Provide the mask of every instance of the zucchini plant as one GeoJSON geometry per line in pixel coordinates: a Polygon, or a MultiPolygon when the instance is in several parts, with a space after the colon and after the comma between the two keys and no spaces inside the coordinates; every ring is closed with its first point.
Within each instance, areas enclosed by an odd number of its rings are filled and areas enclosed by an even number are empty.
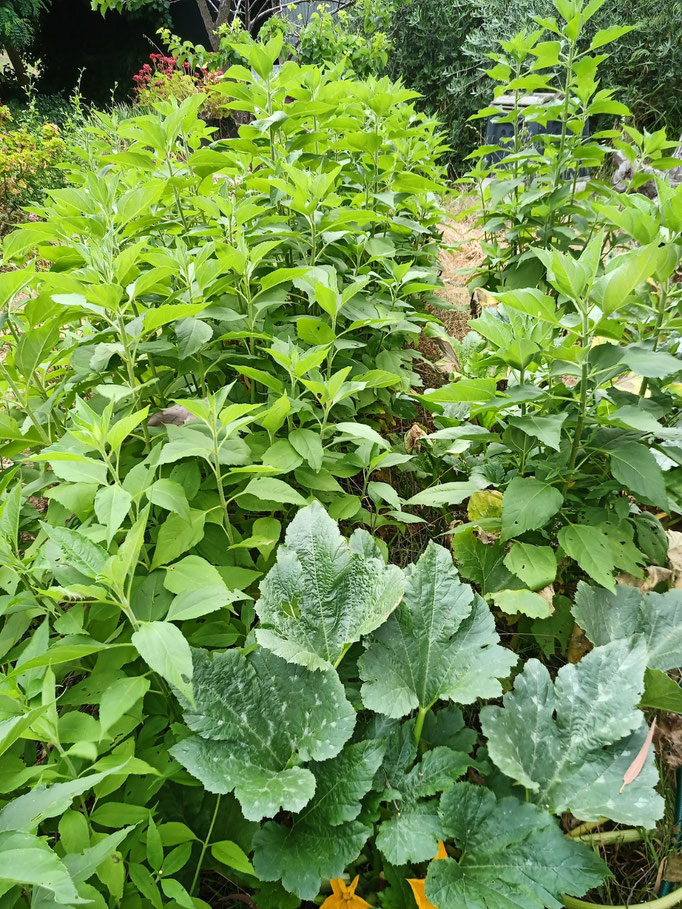
{"type": "MultiPolygon", "coordinates": [[[[346,540],[320,503],[315,502],[296,513],[255,605],[258,622],[242,647],[190,647],[172,616],[138,620],[137,627],[97,646],[80,635],[19,659],[4,681],[2,698],[16,707],[2,727],[4,791],[27,789],[0,808],[0,829],[7,842],[0,863],[7,900],[19,906],[22,888],[32,885],[33,901],[72,905],[88,899],[98,904],[204,906],[196,885],[215,867],[259,907],[299,906],[348,874],[370,905],[411,905],[407,882],[439,909],[468,904],[493,909],[503,903],[557,908],[564,894],[580,896],[604,881],[608,868],[587,844],[562,832],[559,820],[569,812],[577,819],[653,827],[664,811],[640,700],[648,665],[658,671],[681,659],[676,643],[652,645],[652,626],[671,631],[680,624],[680,594],[673,590],[663,598],[622,591],[630,618],[611,630],[613,611],[606,590],[582,586],[575,611],[596,646],[579,664],[563,666],[554,679],[536,659],[516,671],[519,656],[501,645],[490,609],[482,597],[460,579],[450,553],[435,542],[407,569],[386,563],[374,538],[361,528],[346,540]],[[44,762],[27,766],[13,754],[39,740],[46,750],[44,762]]],[[[75,583],[61,593],[77,595],[75,583]]]]}

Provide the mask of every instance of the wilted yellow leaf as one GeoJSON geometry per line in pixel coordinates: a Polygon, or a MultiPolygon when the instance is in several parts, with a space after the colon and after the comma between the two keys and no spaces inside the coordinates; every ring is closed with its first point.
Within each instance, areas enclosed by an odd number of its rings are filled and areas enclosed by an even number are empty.
{"type": "Polygon", "coordinates": [[[481,490],[473,493],[469,500],[467,511],[468,515],[470,521],[478,521],[487,518],[500,518],[502,514],[503,493],[498,490],[481,490]]]}

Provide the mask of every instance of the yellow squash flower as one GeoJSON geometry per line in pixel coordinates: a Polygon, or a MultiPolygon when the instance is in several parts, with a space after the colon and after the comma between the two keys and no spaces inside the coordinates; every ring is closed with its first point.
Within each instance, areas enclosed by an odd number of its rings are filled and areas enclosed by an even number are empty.
{"type": "MultiPolygon", "coordinates": [[[[437,909],[434,905],[427,900],[425,893],[425,879],[407,879],[413,892],[418,909],[437,909]]],[[[443,842],[439,840],[437,853],[433,860],[446,859],[448,856],[443,842]]]]}
{"type": "Polygon", "coordinates": [[[320,909],[372,909],[369,903],[354,893],[360,877],[356,876],[349,886],[341,878],[330,880],[332,891],[332,895],[325,900],[320,909]]]}

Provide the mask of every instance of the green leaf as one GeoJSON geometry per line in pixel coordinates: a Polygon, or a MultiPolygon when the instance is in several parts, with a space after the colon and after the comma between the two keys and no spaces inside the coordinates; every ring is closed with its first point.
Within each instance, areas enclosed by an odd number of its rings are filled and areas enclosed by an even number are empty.
{"type": "Polygon", "coordinates": [[[654,351],[641,345],[631,345],[623,349],[621,361],[637,374],[649,378],[668,378],[682,371],[682,360],[664,351],[654,351]]]}
{"type": "Polygon", "coordinates": [[[336,336],[335,332],[329,324],[320,318],[307,316],[301,316],[296,321],[296,328],[298,337],[302,340],[314,346],[331,344],[335,340],[336,336]]]}
{"type": "Polygon", "coordinates": [[[362,439],[377,445],[382,448],[386,449],[390,449],[390,443],[381,436],[376,430],[364,423],[350,423],[344,422],[336,425],[336,430],[353,439],[362,439]]]}
{"type": "Polygon", "coordinates": [[[355,724],[355,713],[345,696],[343,687],[335,672],[315,673],[288,663],[260,648],[246,656],[236,650],[228,650],[211,657],[204,651],[194,651],[194,687],[196,706],[184,702],[186,724],[195,734],[173,746],[170,753],[212,793],[234,792],[248,820],[272,817],[280,810],[299,811],[311,800],[315,789],[315,777],[302,763],[309,760],[324,761],[336,756],[350,736],[355,724]]]}
{"type": "Polygon", "coordinates": [[[118,451],[124,441],[137,427],[141,422],[147,418],[149,407],[147,406],[118,420],[107,432],[106,440],[113,451],[118,451]]]}
{"type": "Polygon", "coordinates": [[[543,444],[557,451],[560,450],[561,431],[563,423],[567,416],[567,413],[559,415],[539,416],[531,415],[509,418],[509,424],[521,430],[527,435],[537,439],[543,444]]]}
{"type": "Polygon", "coordinates": [[[667,671],[682,666],[682,590],[673,589],[661,594],[653,592],[644,594],[636,587],[619,585],[611,592],[579,582],[572,611],[574,618],[595,646],[601,646],[616,640],[643,640],[647,650],[647,666],[653,669],[667,671]]]}
{"type": "Polygon", "coordinates": [[[131,641],[150,668],[180,692],[190,703],[193,699],[193,688],[192,684],[193,666],[190,647],[182,633],[176,626],[168,622],[158,622],[142,623],[138,630],[133,633],[131,641]]]}
{"type": "Polygon", "coordinates": [[[479,697],[498,697],[502,689],[498,679],[506,677],[518,658],[500,646],[492,615],[485,601],[459,579],[450,554],[442,547],[430,541],[426,551],[415,565],[408,569],[404,601],[388,621],[375,632],[358,662],[359,673],[364,683],[361,690],[363,702],[368,709],[395,718],[401,717],[417,708],[428,709],[438,700],[451,700],[461,704],[471,704],[479,697]]]}
{"type": "Polygon", "coordinates": [[[306,504],[305,498],[296,490],[284,481],[271,477],[256,477],[250,481],[244,490],[244,494],[249,494],[264,502],[282,504],[292,504],[302,506],[306,504]]]}
{"type": "Polygon", "coordinates": [[[430,862],[425,886],[426,898],[436,906],[481,909],[541,909],[563,905],[563,894],[582,896],[590,889],[599,885],[608,874],[608,867],[588,846],[566,838],[552,818],[536,806],[524,803],[513,797],[497,800],[492,791],[464,782],[451,787],[441,798],[440,811],[445,837],[453,840],[461,855],[459,862],[449,858],[430,862]]]}
{"type": "Polygon", "coordinates": [[[170,606],[166,617],[166,621],[184,621],[200,617],[217,611],[230,605],[239,595],[229,591],[221,578],[220,584],[208,586],[202,586],[192,590],[187,590],[177,595],[173,600],[170,606]]]}
{"type": "MultiPolygon", "coordinates": [[[[114,769],[89,775],[68,782],[37,786],[24,795],[18,797],[6,804],[0,811],[0,833],[8,831],[33,831],[46,819],[60,816],[69,808],[73,800],[101,782],[113,773],[114,769]]],[[[123,762],[115,769],[121,769],[123,762]]]]}
{"type": "Polygon", "coordinates": [[[510,586],[513,582],[513,577],[504,565],[505,547],[499,542],[484,544],[476,535],[472,528],[453,533],[451,547],[462,576],[478,586],[484,596],[496,591],[510,586]]]}
{"type": "Polygon", "coordinates": [[[34,721],[47,711],[48,707],[46,705],[34,708],[23,715],[10,717],[0,721],[0,755],[4,754],[22,735],[31,725],[34,721]]]}
{"type": "Polygon", "coordinates": [[[166,304],[156,307],[147,311],[144,315],[144,328],[146,332],[151,332],[166,324],[197,315],[201,312],[208,306],[210,301],[206,301],[194,304],[190,303],[166,304]]]}
{"type": "Polygon", "coordinates": [[[99,717],[101,729],[101,737],[104,738],[110,729],[139,701],[145,696],[150,687],[149,679],[139,676],[127,676],[112,682],[102,694],[99,707],[99,717]]]}
{"type": "Polygon", "coordinates": [[[89,578],[96,579],[101,573],[105,563],[108,558],[108,553],[80,532],[65,527],[53,526],[41,521],[41,526],[48,536],[59,548],[69,565],[89,578]]]}
{"type": "Polygon", "coordinates": [[[599,48],[618,39],[631,31],[635,26],[612,26],[607,28],[597,31],[590,44],[589,50],[591,51],[599,48]]]}
{"type": "Polygon", "coordinates": [[[461,402],[476,403],[487,403],[495,397],[497,392],[497,387],[494,379],[469,379],[465,378],[439,388],[426,392],[423,396],[428,403],[457,403],[461,402]]]}
{"type": "Polygon", "coordinates": [[[186,358],[191,356],[197,352],[213,338],[213,331],[210,325],[204,322],[199,319],[190,317],[177,322],[175,326],[175,333],[178,340],[178,353],[181,358],[186,358]]]}
{"type": "Polygon", "coordinates": [[[483,479],[473,475],[468,481],[459,482],[455,481],[441,484],[425,489],[408,499],[405,504],[438,507],[444,505],[458,505],[475,493],[489,484],[483,479]]]}
{"type": "Polygon", "coordinates": [[[167,566],[164,587],[176,595],[193,591],[206,586],[225,586],[222,576],[216,567],[203,558],[197,555],[189,555],[176,562],[167,566]]]}
{"type": "Polygon", "coordinates": [[[48,460],[56,477],[64,481],[90,483],[101,485],[107,485],[108,470],[105,463],[81,456],[64,453],[64,457],[58,457],[61,453],[52,452],[43,456],[36,456],[36,460],[48,460]]]}
{"type": "Polygon", "coordinates": [[[255,633],[259,643],[288,661],[314,669],[329,669],[337,664],[349,645],[377,628],[397,606],[403,594],[403,576],[399,567],[386,565],[374,550],[373,541],[365,531],[356,530],[349,542],[343,538],[337,526],[317,501],[298,513],[287,529],[285,543],[279,547],[276,564],[261,583],[261,596],[255,607],[262,625],[255,633]]]}
{"type": "Polygon", "coordinates": [[[146,491],[146,495],[151,503],[179,515],[183,520],[190,521],[190,509],[185,491],[181,484],[173,480],[163,478],[155,481],[146,491]]]}
{"type": "Polygon", "coordinates": [[[613,590],[615,586],[613,575],[615,564],[607,535],[597,528],[590,525],[575,524],[564,527],[558,532],[558,539],[561,546],[569,557],[575,560],[586,573],[604,587],[613,590]]]}
{"type": "Polygon", "coordinates": [[[22,334],[17,345],[14,356],[14,362],[17,368],[25,378],[29,379],[38,371],[40,366],[46,363],[54,353],[54,349],[59,340],[59,327],[53,323],[49,323],[43,326],[34,327],[22,334]]]}
{"type": "Polygon", "coordinates": [[[501,590],[493,594],[493,599],[496,606],[504,612],[510,615],[521,614],[536,619],[548,618],[552,613],[551,605],[544,597],[527,589],[519,589],[517,590],[501,590]]]}
{"type": "Polygon", "coordinates": [[[554,683],[546,667],[534,659],[527,662],[523,672],[516,677],[513,690],[503,697],[504,707],[486,706],[481,711],[481,727],[487,738],[490,757],[500,770],[529,791],[532,800],[558,814],[569,811],[582,820],[591,821],[607,817],[619,823],[652,828],[663,813],[663,801],[655,790],[658,779],[653,754],[649,754],[643,770],[633,782],[623,788],[623,776],[641,749],[649,729],[643,715],[637,707],[643,691],[647,653],[643,642],[616,641],[591,651],[578,664],[561,667],[554,683]]]}
{"type": "Polygon", "coordinates": [[[665,483],[661,469],[651,451],[645,446],[635,442],[620,442],[618,447],[609,451],[611,470],[613,477],[646,502],[653,505],[666,509],[668,505],[665,483]]]}
{"type": "Polygon", "coordinates": [[[532,590],[539,590],[554,582],[556,577],[557,565],[556,556],[552,547],[535,545],[519,542],[514,542],[504,560],[505,566],[518,577],[532,590]]]}
{"type": "Polygon", "coordinates": [[[94,507],[97,518],[107,529],[107,543],[109,544],[128,514],[132,501],[132,496],[120,486],[116,485],[99,488],[94,500],[94,507]]]}
{"type": "Polygon", "coordinates": [[[316,472],[320,470],[322,466],[324,454],[321,438],[318,433],[308,429],[296,429],[289,434],[288,439],[294,449],[309,465],[316,472]]]}
{"type": "MultiPolygon", "coordinates": [[[[438,811],[438,800],[432,797],[450,788],[466,772],[472,761],[468,754],[441,745],[429,750],[420,761],[407,772],[398,762],[397,766],[387,767],[381,774],[386,776],[383,797],[391,814],[378,826],[376,844],[388,862],[394,865],[430,860],[437,851],[438,843],[444,836],[438,811]]],[[[408,742],[401,742],[408,763],[412,764],[417,750],[412,740],[412,723],[403,727],[409,737],[408,742]]]]}
{"type": "Polygon", "coordinates": [[[90,900],[80,897],[73,881],[64,863],[49,847],[45,842],[30,834],[19,832],[0,833],[0,886],[4,891],[18,885],[29,887],[41,888],[52,894],[55,902],[68,906],[87,904],[90,900]]]}
{"type": "Polygon", "coordinates": [[[384,746],[376,740],[347,745],[335,759],[309,765],[315,779],[315,793],[311,801],[289,826],[269,821],[254,837],[254,868],[259,879],[267,881],[281,880],[285,888],[303,899],[312,900],[319,892],[321,880],[340,877],[348,865],[356,859],[372,831],[372,826],[358,819],[361,809],[361,799],[371,788],[374,776],[382,762],[384,746]]]}
{"type": "Polygon", "coordinates": [[[647,668],[645,675],[645,689],[639,707],[682,714],[682,687],[668,675],[660,670],[647,668]]]}
{"type": "Polygon", "coordinates": [[[224,840],[212,844],[211,849],[211,853],[214,859],[218,862],[245,874],[249,874],[255,877],[255,871],[245,852],[235,842],[228,840],[224,840]]]}
{"type": "Polygon", "coordinates": [[[504,493],[502,517],[502,541],[519,536],[527,531],[541,528],[560,510],[564,498],[557,489],[548,484],[533,478],[514,477],[504,493]]]}
{"type": "Polygon", "coordinates": [[[205,512],[190,508],[190,518],[188,522],[180,514],[171,513],[159,529],[156,546],[152,562],[152,568],[169,563],[204,539],[205,512]]]}

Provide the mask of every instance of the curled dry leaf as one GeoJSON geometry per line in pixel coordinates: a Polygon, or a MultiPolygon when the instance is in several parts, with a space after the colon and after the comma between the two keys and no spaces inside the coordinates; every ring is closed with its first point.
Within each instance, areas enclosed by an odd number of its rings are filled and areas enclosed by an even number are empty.
{"type": "Polygon", "coordinates": [[[626,771],[623,777],[623,784],[620,791],[621,792],[638,778],[644,767],[651,747],[656,729],[656,719],[654,719],[650,726],[649,731],[639,752],[626,771]]]}
{"type": "Polygon", "coordinates": [[[676,589],[682,588],[682,532],[669,530],[666,533],[669,542],[668,557],[668,561],[673,573],[673,580],[672,587],[676,589]]]}
{"type": "Polygon", "coordinates": [[[184,407],[176,404],[166,408],[152,415],[149,420],[147,425],[151,427],[169,424],[178,425],[183,425],[191,420],[195,419],[194,415],[184,407]]]}
{"type": "Polygon", "coordinates": [[[554,613],[553,601],[555,593],[553,584],[550,584],[541,589],[537,591],[537,594],[545,599],[554,613]]]}
{"type": "Polygon", "coordinates": [[[419,452],[421,449],[421,439],[427,436],[427,432],[423,427],[416,423],[414,423],[407,432],[404,437],[404,444],[406,453],[411,454],[414,452],[419,452]]]}
{"type": "Polygon", "coordinates": [[[647,593],[655,588],[661,583],[670,581],[673,577],[673,571],[669,568],[654,565],[647,567],[645,578],[638,578],[633,575],[626,573],[621,574],[616,578],[616,582],[624,586],[629,586],[638,588],[643,593],[647,593]]]}
{"type": "Polygon", "coordinates": [[[567,652],[567,658],[569,663],[579,663],[582,658],[592,650],[592,645],[582,628],[576,623],[573,628],[569,640],[567,652]]]}

